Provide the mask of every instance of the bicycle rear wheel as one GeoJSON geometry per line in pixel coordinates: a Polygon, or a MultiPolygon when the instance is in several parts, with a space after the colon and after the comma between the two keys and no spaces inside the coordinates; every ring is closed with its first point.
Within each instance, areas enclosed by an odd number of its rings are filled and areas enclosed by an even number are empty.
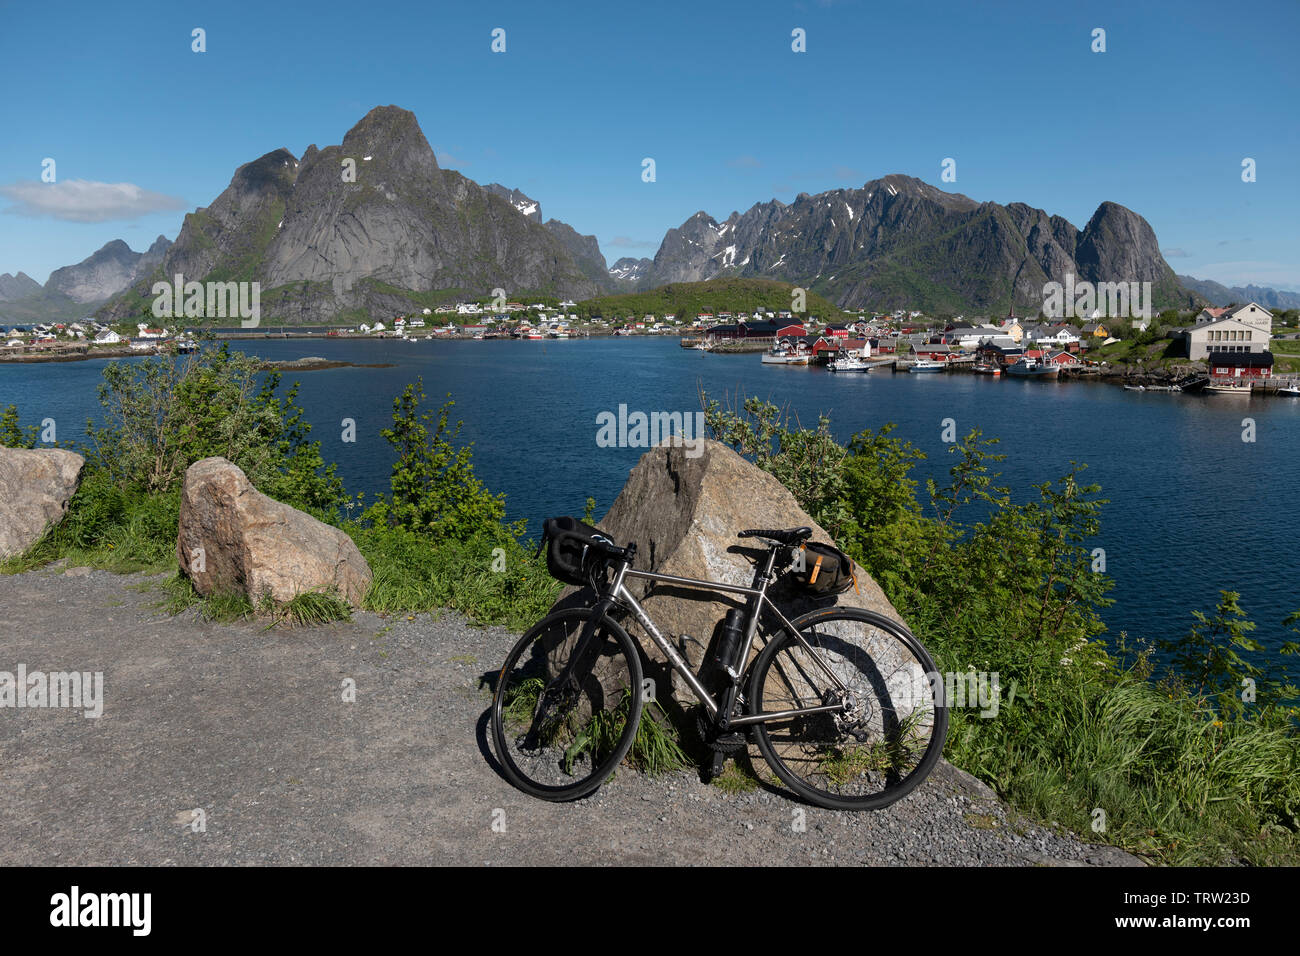
{"type": "Polygon", "coordinates": [[[592,609],[576,608],[549,615],[524,634],[508,654],[499,676],[492,707],[493,743],[505,775],[516,787],[533,796],[554,801],[578,799],[596,790],[613,773],[632,745],[640,718],[642,674],[638,649],[624,630],[607,617],[596,629],[588,646],[582,648],[583,629],[593,614],[592,609]]]}
{"type": "Polygon", "coordinates": [[[786,629],[773,637],[755,663],[748,692],[752,713],[786,711],[840,702],[845,696],[811,656],[810,647],[847,689],[851,712],[803,714],[757,725],[756,740],[762,755],[782,782],[811,803],[834,809],[865,810],[886,807],[912,791],[931,771],[941,755],[949,721],[941,684],[929,679],[937,670],[928,652],[906,628],[878,614],[860,609],[833,608],[809,613],[791,623],[808,644],[807,649],[786,629]]]}

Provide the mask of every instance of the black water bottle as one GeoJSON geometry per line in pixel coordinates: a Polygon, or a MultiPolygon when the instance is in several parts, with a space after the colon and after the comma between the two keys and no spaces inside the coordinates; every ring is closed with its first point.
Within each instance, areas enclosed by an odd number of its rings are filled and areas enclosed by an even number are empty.
{"type": "Polygon", "coordinates": [[[715,661],[724,673],[734,682],[741,678],[737,662],[743,639],[743,629],[744,615],[740,610],[732,609],[727,612],[718,644],[715,661]]]}

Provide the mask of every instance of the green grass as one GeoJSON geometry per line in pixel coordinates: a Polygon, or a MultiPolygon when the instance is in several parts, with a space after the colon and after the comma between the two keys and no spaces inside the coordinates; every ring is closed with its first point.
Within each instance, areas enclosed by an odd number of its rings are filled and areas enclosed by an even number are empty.
{"type": "Polygon", "coordinates": [[[364,528],[349,523],[348,530],[372,569],[373,581],[363,601],[364,609],[382,613],[418,613],[450,608],[460,611],[482,626],[498,624],[520,633],[547,613],[563,587],[547,574],[543,558],[535,557],[516,541],[502,536],[484,535],[465,543],[437,542],[426,536],[398,529],[364,528]],[[504,551],[505,570],[493,570],[500,565],[498,547],[504,551]]]}
{"type": "Polygon", "coordinates": [[[233,623],[254,618],[255,609],[251,601],[242,593],[216,594],[205,598],[197,592],[188,578],[178,572],[161,583],[164,598],[156,605],[167,613],[174,616],[196,608],[200,619],[216,623],[233,623]]]}
{"type": "Polygon", "coordinates": [[[1011,804],[1041,820],[1058,820],[1079,835],[1116,845],[1156,862],[1176,865],[1295,864],[1299,858],[1295,832],[1300,824],[1300,769],[1293,731],[1244,719],[1218,719],[1189,705],[1187,698],[1139,679],[1126,679],[1108,688],[1081,682],[1073,694],[1050,700],[1017,699],[998,720],[982,721],[956,711],[945,755],[955,764],[990,782],[1011,804]],[[1091,830],[1096,808],[1105,811],[1105,832],[1091,830]]]}
{"type": "Polygon", "coordinates": [[[309,591],[298,594],[288,601],[274,607],[272,611],[273,625],[312,626],[320,625],[336,621],[346,621],[351,619],[351,607],[336,594],[317,591],[309,591]]]}
{"type": "Polygon", "coordinates": [[[711,781],[712,785],[729,794],[740,794],[752,792],[760,788],[759,779],[741,765],[739,758],[727,763],[722,773],[711,781]]]}
{"type": "Polygon", "coordinates": [[[65,518],[25,552],[0,563],[0,573],[20,573],[62,559],[70,566],[88,566],[119,573],[143,572],[155,574],[174,569],[176,565],[175,545],[180,495],[135,495],[123,492],[99,474],[93,472],[84,480],[65,518]]]}

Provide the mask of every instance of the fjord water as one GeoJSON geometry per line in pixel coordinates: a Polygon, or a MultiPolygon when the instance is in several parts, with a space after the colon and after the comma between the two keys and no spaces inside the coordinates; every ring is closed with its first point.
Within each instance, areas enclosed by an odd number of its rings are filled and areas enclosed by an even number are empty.
{"type": "MultiPolygon", "coordinates": [[[[285,383],[301,381],[300,400],[327,461],[335,461],[349,491],[385,492],[393,458],[379,431],[391,423],[393,399],[419,376],[434,409],[449,392],[456,401],[451,420],[464,420],[461,440],[474,442],[475,471],[490,489],[506,493],[509,517],[526,517],[535,532],[546,515],[581,514],[588,494],[596,498],[598,518],[610,506],[644,449],[597,446],[597,416],[604,412],[696,412],[701,388],[718,400],[752,395],[772,401],[811,426],[824,411],[842,442],[858,430],[897,423],[895,434],[928,454],[913,476],[943,478],[954,459],[942,438],[944,419],[953,418],[959,436],[977,427],[1008,457],[999,468],[1018,501],[1035,494],[1032,484],[1060,477],[1072,460],[1088,464],[1083,480],[1102,485],[1102,533],[1092,546],[1104,548],[1115,604],[1103,613],[1111,634],[1151,640],[1184,634],[1194,609],[1211,611],[1221,589],[1237,590],[1263,644],[1273,650],[1287,636],[1280,621],[1300,605],[1296,502],[1300,432],[1300,399],[1136,393],[1105,384],[991,379],[974,375],[856,374],[838,376],[818,368],[761,366],[758,355],[717,355],[681,349],[675,338],[637,337],[562,341],[246,340],[233,346],[271,360],[316,356],[359,363],[393,363],[391,368],[344,368],[288,374],[285,383]],[[342,442],[344,418],[356,420],[356,443],[342,442]],[[1255,442],[1242,441],[1245,418],[1255,421],[1255,442]]],[[[53,417],[61,439],[80,438],[85,420],[99,413],[95,391],[105,361],[0,367],[0,407],[16,402],[26,423],[53,417]]]]}

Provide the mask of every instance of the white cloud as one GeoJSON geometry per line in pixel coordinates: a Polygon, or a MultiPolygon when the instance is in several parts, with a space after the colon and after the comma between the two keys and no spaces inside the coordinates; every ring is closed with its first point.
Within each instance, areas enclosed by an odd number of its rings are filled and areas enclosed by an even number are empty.
{"type": "Polygon", "coordinates": [[[610,242],[610,246],[621,248],[647,248],[657,246],[657,243],[647,240],[642,240],[620,235],[613,238],[610,242]]]}
{"type": "Polygon", "coordinates": [[[4,213],[37,218],[51,218],[76,222],[99,222],[134,219],[155,212],[183,209],[188,206],[182,199],[147,190],[130,183],[106,183],[82,180],[66,180],[53,183],[26,181],[0,186],[0,194],[13,204],[4,209],[4,213]]]}

